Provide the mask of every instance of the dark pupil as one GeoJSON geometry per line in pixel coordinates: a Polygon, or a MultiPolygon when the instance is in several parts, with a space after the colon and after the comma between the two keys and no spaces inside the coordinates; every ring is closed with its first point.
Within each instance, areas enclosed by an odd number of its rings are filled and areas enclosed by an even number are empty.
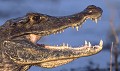
{"type": "Polygon", "coordinates": [[[33,20],[37,21],[41,18],[39,16],[35,16],[34,15],[33,20]]]}

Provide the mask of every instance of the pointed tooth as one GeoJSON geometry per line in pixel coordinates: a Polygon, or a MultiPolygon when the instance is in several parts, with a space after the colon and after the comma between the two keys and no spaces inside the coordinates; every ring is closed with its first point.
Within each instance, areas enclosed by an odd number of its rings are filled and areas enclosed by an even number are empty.
{"type": "Polygon", "coordinates": [[[57,46],[58,48],[58,45],[57,46]]]}
{"type": "Polygon", "coordinates": [[[91,47],[91,43],[89,42],[88,46],[91,47]]]}
{"type": "Polygon", "coordinates": [[[77,25],[76,30],[79,31],[79,27],[77,25]]]}
{"type": "Polygon", "coordinates": [[[62,33],[62,31],[59,32],[62,33]]]}
{"type": "Polygon", "coordinates": [[[95,21],[96,24],[98,20],[98,19],[93,20],[95,21]]]}
{"type": "Polygon", "coordinates": [[[65,46],[65,43],[63,43],[63,46],[65,46]]]}
{"type": "Polygon", "coordinates": [[[87,20],[83,21],[86,22],[86,21],[87,20]]]}
{"type": "Polygon", "coordinates": [[[103,41],[101,39],[99,45],[100,46],[102,47],[103,45],[103,41]]]}
{"type": "Polygon", "coordinates": [[[58,31],[57,34],[59,33],[58,31]]]}
{"type": "Polygon", "coordinates": [[[85,45],[87,45],[87,41],[85,39],[85,45]]]}
{"type": "Polygon", "coordinates": [[[65,30],[61,31],[64,32],[64,31],[65,30]]]}
{"type": "Polygon", "coordinates": [[[68,48],[68,43],[67,46],[68,48]]]}

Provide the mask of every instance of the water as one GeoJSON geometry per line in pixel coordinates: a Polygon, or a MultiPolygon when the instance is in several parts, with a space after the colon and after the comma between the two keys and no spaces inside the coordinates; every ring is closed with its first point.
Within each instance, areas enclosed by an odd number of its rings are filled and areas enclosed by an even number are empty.
{"type": "MultiPolygon", "coordinates": [[[[93,1],[83,0],[75,0],[77,1],[71,0],[33,0],[35,1],[31,0],[0,0],[0,20],[1,25],[7,20],[12,18],[16,18],[24,15],[29,12],[37,12],[54,16],[64,16],[69,15],[80,12],[81,11],[89,5],[93,5],[91,4],[101,7],[103,10],[103,15],[101,20],[96,24],[90,20],[86,20],[88,21],[81,27],[83,28],[79,28],[79,31],[76,31],[76,29],[71,29],[73,28],[66,29],[64,33],[55,35],[46,36],[42,38],[39,42],[40,43],[42,43],[52,45],[59,45],[63,43],[63,42],[73,46],[78,46],[83,45],[85,40],[92,42],[92,44],[98,44],[101,39],[105,42],[103,43],[106,44],[109,40],[108,36],[110,29],[109,19],[110,17],[110,13],[106,3],[104,0],[96,1],[98,0],[93,1]]],[[[93,61],[95,63],[101,65],[98,67],[102,68],[106,68],[107,67],[107,63],[109,63],[110,55],[109,51],[103,51],[95,55],[88,57],[80,58],[68,64],[55,68],[51,69],[47,69],[33,66],[29,71],[59,71],[64,69],[68,71],[72,68],[74,68],[85,67],[87,64],[88,66],[89,61],[93,61]]],[[[112,1],[112,5],[114,5],[118,7],[120,7],[119,5],[120,1],[118,0],[110,0],[112,1]]],[[[119,24],[119,20],[118,16],[116,16],[115,21],[115,26],[117,29],[120,25],[119,24]]],[[[108,48],[110,47],[106,47],[104,48],[108,48]]],[[[118,11],[120,11],[119,9],[118,11]]]]}

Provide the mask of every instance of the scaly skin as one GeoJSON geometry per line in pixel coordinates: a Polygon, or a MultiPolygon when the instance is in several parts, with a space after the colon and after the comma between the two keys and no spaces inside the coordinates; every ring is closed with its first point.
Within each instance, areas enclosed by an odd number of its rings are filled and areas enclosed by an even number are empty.
{"type": "Polygon", "coordinates": [[[59,32],[61,33],[65,29],[69,27],[76,27],[77,31],[78,30],[78,26],[81,26],[85,20],[90,18],[96,22],[97,22],[97,20],[102,14],[102,9],[93,5],[91,5],[86,8],[86,9],[79,13],[73,15],[61,17],[55,17],[43,14],[37,13],[29,13],[26,15],[25,16],[14,19],[9,20],[3,24],[0,28],[0,71],[26,71],[33,65],[34,65],[46,68],[53,68],[70,62],[76,59],[81,57],[93,55],[101,51],[103,43],[102,40],[100,41],[99,45],[92,46],[91,44],[85,41],[85,45],[83,46],[74,48],[63,45],[64,46],[51,46],[43,44],[37,44],[37,42],[41,37],[46,36],[51,34],[55,34],[59,32]]]}

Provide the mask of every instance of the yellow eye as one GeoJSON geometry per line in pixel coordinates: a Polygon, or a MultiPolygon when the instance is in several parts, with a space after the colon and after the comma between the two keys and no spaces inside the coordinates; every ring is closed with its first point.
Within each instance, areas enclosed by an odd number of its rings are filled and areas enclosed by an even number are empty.
{"type": "Polygon", "coordinates": [[[33,16],[32,20],[33,19],[35,21],[36,21],[40,20],[40,16],[33,16]]]}

